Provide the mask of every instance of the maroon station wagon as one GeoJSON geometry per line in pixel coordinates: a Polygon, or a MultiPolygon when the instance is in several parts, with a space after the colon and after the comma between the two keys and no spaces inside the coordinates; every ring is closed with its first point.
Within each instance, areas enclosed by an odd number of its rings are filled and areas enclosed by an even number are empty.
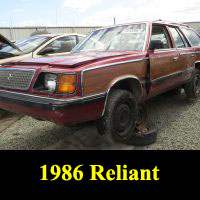
{"type": "Polygon", "coordinates": [[[134,135],[139,116],[138,105],[155,96],[171,90],[177,90],[184,88],[186,95],[189,99],[194,100],[198,98],[200,94],[200,36],[192,29],[186,25],[162,21],[154,21],[152,22],[143,22],[120,25],[98,29],[93,32],[73,50],[71,54],[65,56],[33,59],[25,62],[12,63],[0,66],[0,108],[17,113],[22,113],[38,119],[50,121],[60,125],[72,125],[89,121],[97,120],[97,127],[101,134],[109,134],[117,141],[127,143],[132,136],[134,135]]]}

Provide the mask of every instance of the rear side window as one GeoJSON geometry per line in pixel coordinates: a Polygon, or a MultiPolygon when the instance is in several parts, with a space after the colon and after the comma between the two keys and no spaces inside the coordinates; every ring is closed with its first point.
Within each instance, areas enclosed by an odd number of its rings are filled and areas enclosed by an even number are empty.
{"type": "Polygon", "coordinates": [[[187,38],[190,42],[193,47],[196,46],[200,46],[200,38],[198,34],[197,36],[197,32],[196,34],[193,30],[187,29],[183,29],[185,28],[181,29],[187,38]]]}
{"type": "Polygon", "coordinates": [[[174,38],[175,43],[177,48],[182,48],[186,47],[186,46],[183,40],[175,28],[169,27],[171,33],[173,38],[174,38]]]}
{"type": "Polygon", "coordinates": [[[186,38],[183,34],[179,29],[176,29],[179,34],[184,42],[184,45],[185,43],[186,47],[190,47],[190,46],[187,40],[186,39],[186,38]]]}

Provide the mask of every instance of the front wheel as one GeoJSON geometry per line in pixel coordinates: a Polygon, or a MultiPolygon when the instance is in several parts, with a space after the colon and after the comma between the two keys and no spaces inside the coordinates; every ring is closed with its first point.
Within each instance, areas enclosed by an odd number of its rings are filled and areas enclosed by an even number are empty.
{"type": "Polygon", "coordinates": [[[117,89],[112,91],[111,92],[108,98],[104,116],[99,120],[97,122],[97,128],[100,133],[104,135],[106,134],[110,136],[116,141],[122,143],[128,143],[128,142],[132,137],[135,133],[136,124],[138,116],[138,109],[136,100],[133,94],[129,92],[124,90],[117,89]]]}
{"type": "Polygon", "coordinates": [[[198,70],[196,69],[190,82],[185,85],[184,88],[186,95],[189,100],[196,100],[200,95],[200,70],[198,70]]]}

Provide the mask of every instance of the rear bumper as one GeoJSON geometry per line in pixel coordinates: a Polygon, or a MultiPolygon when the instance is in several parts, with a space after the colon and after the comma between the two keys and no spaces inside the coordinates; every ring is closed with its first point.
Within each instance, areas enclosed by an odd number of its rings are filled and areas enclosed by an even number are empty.
{"type": "Polygon", "coordinates": [[[2,90],[0,90],[0,108],[13,112],[25,114],[30,116],[44,120],[50,121],[60,125],[70,125],[98,119],[101,115],[103,111],[106,97],[106,94],[101,94],[93,96],[87,97],[83,97],[71,99],[57,99],[45,97],[30,95],[19,93],[2,90]]]}

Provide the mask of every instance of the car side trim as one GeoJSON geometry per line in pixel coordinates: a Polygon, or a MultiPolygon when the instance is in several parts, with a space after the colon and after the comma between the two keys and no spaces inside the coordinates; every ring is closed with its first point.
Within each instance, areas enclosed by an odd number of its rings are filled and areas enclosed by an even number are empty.
{"type": "Polygon", "coordinates": [[[187,75],[188,73],[192,73],[195,69],[194,67],[191,67],[185,70],[176,72],[165,76],[160,77],[151,81],[152,84],[160,84],[160,83],[169,79],[171,79],[176,78],[180,76],[187,75]]]}
{"type": "Polygon", "coordinates": [[[132,63],[136,62],[145,61],[149,59],[150,58],[145,57],[144,58],[131,60],[126,61],[116,62],[109,64],[102,65],[91,67],[87,69],[83,70],[83,72],[90,71],[102,68],[109,67],[122,64],[132,63]]]}
{"type": "Polygon", "coordinates": [[[160,77],[151,81],[152,84],[157,85],[155,84],[160,84],[160,83],[169,79],[176,78],[182,75],[182,71],[177,71],[179,72],[176,72],[172,74],[160,77]]]}

